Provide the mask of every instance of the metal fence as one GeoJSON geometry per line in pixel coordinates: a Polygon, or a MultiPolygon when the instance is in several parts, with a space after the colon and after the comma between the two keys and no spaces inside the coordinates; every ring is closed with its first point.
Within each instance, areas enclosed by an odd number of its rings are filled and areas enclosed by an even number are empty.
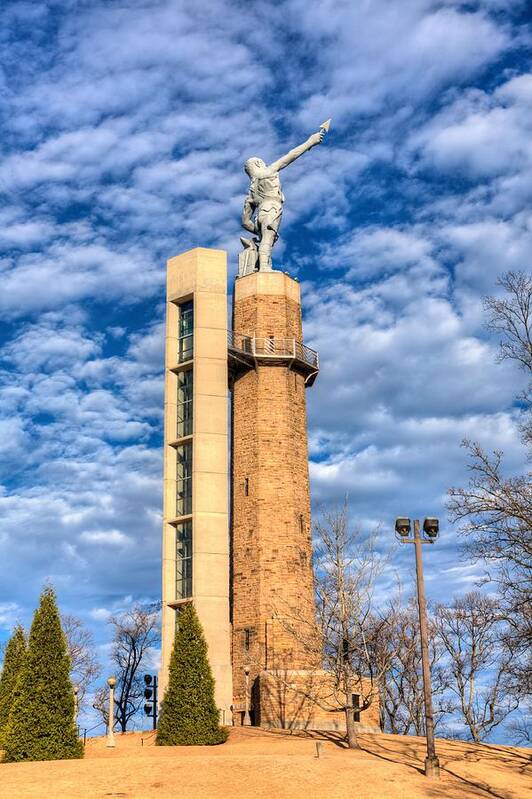
{"type": "Polygon", "coordinates": [[[228,348],[253,357],[266,358],[289,358],[302,361],[315,369],[319,369],[319,354],[294,338],[274,337],[263,337],[247,336],[228,330],[228,348]]]}

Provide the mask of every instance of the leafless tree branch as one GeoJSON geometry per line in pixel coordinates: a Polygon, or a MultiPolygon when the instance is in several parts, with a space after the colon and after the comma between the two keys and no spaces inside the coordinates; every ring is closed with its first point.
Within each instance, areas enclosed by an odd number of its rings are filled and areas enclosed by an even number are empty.
{"type": "MultiPolygon", "coordinates": [[[[116,684],[115,693],[116,721],[122,732],[126,731],[129,722],[141,707],[143,700],[143,686],[140,671],[148,652],[158,641],[158,614],[137,605],[130,610],[111,617],[109,623],[114,627],[113,643],[111,654],[111,660],[115,669],[116,684]]],[[[104,686],[97,694],[93,706],[106,720],[106,690],[104,686]]]]}
{"type": "Polygon", "coordinates": [[[87,692],[92,684],[100,675],[101,667],[96,657],[94,639],[92,633],[85,627],[80,619],[70,614],[63,614],[61,618],[63,630],[66,638],[71,664],[71,680],[78,688],[78,706],[82,709],[87,692]]]}
{"type": "Polygon", "coordinates": [[[377,551],[375,534],[365,537],[349,526],[347,502],[339,509],[324,512],[314,526],[318,543],[315,556],[316,623],[287,613],[285,609],[279,609],[279,620],[309,656],[308,660],[331,676],[329,693],[309,696],[326,711],[341,711],[345,712],[348,746],[357,747],[354,715],[357,710],[353,705],[352,695],[359,695],[358,712],[362,713],[376,701],[383,676],[388,667],[386,660],[376,658],[377,642],[388,624],[388,618],[374,610],[374,597],[376,582],[386,563],[386,558],[377,551]]]}
{"type": "Polygon", "coordinates": [[[436,607],[435,620],[436,631],[447,657],[447,665],[451,677],[449,686],[456,699],[455,710],[461,717],[472,740],[479,744],[519,706],[520,688],[514,677],[511,666],[512,652],[506,645],[505,624],[501,619],[497,601],[476,591],[454,599],[450,607],[441,604],[436,607]]]}

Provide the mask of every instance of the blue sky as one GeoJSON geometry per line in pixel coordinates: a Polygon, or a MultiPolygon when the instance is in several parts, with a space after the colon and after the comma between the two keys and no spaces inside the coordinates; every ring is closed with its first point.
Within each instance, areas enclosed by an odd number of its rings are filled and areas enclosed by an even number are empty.
{"type": "MultiPolygon", "coordinates": [[[[320,351],[322,372],[308,396],[312,489],[315,503],[336,502],[348,491],[353,514],[365,528],[381,524],[383,536],[390,536],[395,515],[437,515],[443,520],[441,542],[427,554],[427,588],[437,599],[470,588],[481,569],[459,561],[456,532],[445,522],[446,488],[466,480],[464,436],[503,450],[508,471],[523,469],[514,399],[524,380],[513,364],[496,364],[497,342],[484,331],[481,296],[496,291],[495,278],[506,269],[529,269],[532,246],[532,82],[526,3],[492,0],[464,3],[441,0],[342,0],[263,2],[128,0],[58,0],[4,3],[0,11],[2,160],[0,164],[0,641],[17,619],[28,623],[44,580],[55,584],[62,607],[90,624],[105,652],[108,614],[134,600],[158,600],[160,579],[162,373],[165,260],[195,245],[228,249],[232,275],[236,270],[240,212],[247,185],[242,162],[254,153],[270,161],[306,138],[328,116],[334,120],[325,144],[293,164],[282,176],[287,205],[274,263],[303,281],[306,343],[320,351]]],[[[396,566],[408,580],[411,551],[397,553],[396,566]]]]}

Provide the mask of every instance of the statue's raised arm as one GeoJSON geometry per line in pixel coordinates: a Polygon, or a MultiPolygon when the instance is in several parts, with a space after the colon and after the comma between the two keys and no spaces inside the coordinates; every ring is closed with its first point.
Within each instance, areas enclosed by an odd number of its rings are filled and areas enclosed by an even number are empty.
{"type": "Polygon", "coordinates": [[[277,172],[289,165],[306,152],[322,142],[326,131],[322,127],[318,132],[311,135],[304,143],[293,149],[266,168],[268,169],[277,172]]]}
{"type": "Polygon", "coordinates": [[[253,239],[241,238],[244,249],[239,258],[239,277],[255,271],[272,271],[271,255],[273,246],[278,238],[278,232],[282,216],[284,199],[279,176],[279,171],[289,165],[306,152],[322,142],[330,124],[330,119],[320,125],[319,131],[313,134],[303,143],[269,165],[259,158],[253,157],[246,161],[244,167],[251,181],[249,191],[244,202],[242,217],[242,226],[257,237],[253,239]]]}

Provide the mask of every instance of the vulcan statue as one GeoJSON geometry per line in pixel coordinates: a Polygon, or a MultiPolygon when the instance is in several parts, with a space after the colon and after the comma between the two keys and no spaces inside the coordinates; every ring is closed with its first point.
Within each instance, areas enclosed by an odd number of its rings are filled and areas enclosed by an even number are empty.
{"type": "Polygon", "coordinates": [[[282,218],[284,198],[281,188],[279,172],[316,145],[321,144],[330,124],[330,119],[320,125],[319,131],[313,134],[303,143],[269,165],[257,157],[251,157],[245,163],[244,168],[251,181],[249,191],[244,203],[242,218],[242,226],[257,238],[252,239],[240,238],[245,250],[239,255],[239,277],[258,271],[272,271],[272,249],[279,236],[278,232],[282,218]]]}

